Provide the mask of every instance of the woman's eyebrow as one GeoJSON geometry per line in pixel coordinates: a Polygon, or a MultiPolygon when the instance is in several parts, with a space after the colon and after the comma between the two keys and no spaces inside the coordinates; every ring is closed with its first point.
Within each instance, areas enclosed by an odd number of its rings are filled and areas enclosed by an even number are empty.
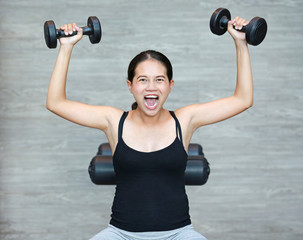
{"type": "Polygon", "coordinates": [[[137,79],[143,77],[148,77],[145,75],[139,75],[137,78],[137,79]]]}
{"type": "MultiPolygon", "coordinates": [[[[138,79],[142,77],[148,78],[147,75],[140,75],[136,78],[138,79]]],[[[165,75],[158,75],[154,77],[157,78],[161,78],[159,77],[165,78],[165,75]]]]}

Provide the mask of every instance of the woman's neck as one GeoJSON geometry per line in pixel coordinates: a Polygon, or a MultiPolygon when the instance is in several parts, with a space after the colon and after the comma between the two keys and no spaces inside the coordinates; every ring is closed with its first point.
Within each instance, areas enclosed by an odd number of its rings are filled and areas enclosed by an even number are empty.
{"type": "Polygon", "coordinates": [[[158,111],[155,115],[149,115],[147,114],[139,108],[137,108],[137,109],[130,112],[130,118],[135,122],[138,124],[143,124],[146,126],[151,125],[149,126],[154,126],[166,120],[169,115],[167,110],[163,108],[158,111]]]}

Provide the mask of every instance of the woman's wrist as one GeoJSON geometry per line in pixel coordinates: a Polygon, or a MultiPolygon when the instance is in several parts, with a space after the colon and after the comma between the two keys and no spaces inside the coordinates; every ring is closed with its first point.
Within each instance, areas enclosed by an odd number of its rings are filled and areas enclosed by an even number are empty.
{"type": "Polygon", "coordinates": [[[74,45],[70,44],[61,44],[60,47],[60,51],[68,52],[72,51],[74,45]]]}
{"type": "Polygon", "coordinates": [[[234,40],[236,48],[238,49],[239,47],[239,49],[243,48],[247,48],[248,46],[247,41],[246,40],[236,39],[234,40]]]}

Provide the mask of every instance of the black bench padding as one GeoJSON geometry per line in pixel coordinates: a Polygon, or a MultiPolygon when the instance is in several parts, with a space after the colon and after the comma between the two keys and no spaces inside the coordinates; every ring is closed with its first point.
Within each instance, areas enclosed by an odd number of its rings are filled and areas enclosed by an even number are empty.
{"type": "MultiPolygon", "coordinates": [[[[112,161],[112,152],[109,143],[104,143],[99,146],[97,155],[91,160],[88,170],[92,182],[98,185],[116,185],[115,173],[112,161]]],[[[202,185],[207,182],[210,171],[209,164],[207,160],[204,156],[202,146],[198,144],[190,144],[188,151],[188,159],[186,168],[185,173],[185,185],[202,185]]]]}

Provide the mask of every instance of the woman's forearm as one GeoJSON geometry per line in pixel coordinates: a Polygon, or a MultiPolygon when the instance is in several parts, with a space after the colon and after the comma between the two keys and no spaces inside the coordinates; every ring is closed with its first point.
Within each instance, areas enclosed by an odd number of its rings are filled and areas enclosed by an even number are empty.
{"type": "Polygon", "coordinates": [[[59,103],[62,101],[66,100],[66,81],[68,69],[69,64],[73,46],[61,46],[58,55],[52,75],[50,80],[47,97],[46,107],[51,110],[53,108],[59,103]]]}
{"type": "Polygon", "coordinates": [[[234,96],[235,96],[241,100],[247,107],[249,107],[253,105],[253,81],[251,65],[249,51],[248,47],[246,42],[241,41],[239,42],[235,42],[236,46],[237,62],[237,82],[235,91],[234,96]]]}

